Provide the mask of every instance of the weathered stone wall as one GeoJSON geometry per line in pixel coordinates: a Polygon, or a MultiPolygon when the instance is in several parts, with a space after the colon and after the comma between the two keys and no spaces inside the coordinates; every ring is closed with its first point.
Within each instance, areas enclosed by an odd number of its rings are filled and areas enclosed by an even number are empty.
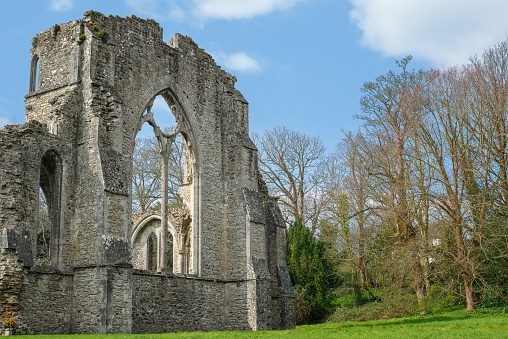
{"type": "MultiPolygon", "coordinates": [[[[0,152],[0,183],[0,229],[15,229],[21,233],[28,232],[27,239],[31,239],[32,252],[36,253],[36,240],[39,210],[39,184],[41,161],[44,154],[49,151],[54,151],[59,154],[64,165],[62,170],[61,181],[62,190],[61,195],[62,201],[59,211],[62,221],[68,218],[73,214],[74,208],[73,192],[65,189],[74,185],[74,166],[72,150],[73,146],[71,142],[58,138],[54,135],[49,133],[45,125],[33,121],[23,125],[7,126],[0,131],[0,145],[2,145],[2,152],[0,152]]],[[[60,253],[53,263],[54,266],[62,270],[69,270],[70,260],[69,255],[71,251],[69,241],[69,230],[61,221],[58,225],[58,231],[60,240],[57,247],[60,253]]],[[[32,266],[32,261],[24,262],[25,266],[32,266]]]]}
{"type": "Polygon", "coordinates": [[[15,319],[19,317],[21,313],[20,304],[20,292],[23,288],[25,283],[23,277],[21,264],[17,260],[16,250],[11,248],[5,248],[2,244],[0,251],[0,300],[2,301],[0,305],[0,316],[2,321],[8,318],[15,319]]]}
{"type": "Polygon", "coordinates": [[[38,83],[36,87],[37,90],[45,90],[54,88],[77,80],[76,73],[78,71],[73,69],[72,64],[74,60],[68,56],[78,54],[73,52],[77,47],[77,38],[80,34],[81,26],[76,20],[65,25],[55,25],[51,28],[37,34],[37,37],[32,40],[33,48],[31,51],[32,56],[39,56],[39,66],[38,83]]]}
{"type": "Polygon", "coordinates": [[[135,271],[133,275],[133,300],[132,329],[133,333],[156,333],[186,331],[212,331],[235,330],[252,330],[247,320],[247,308],[245,302],[247,287],[246,281],[216,281],[194,277],[177,277],[170,275],[151,274],[139,271],[135,271]]]}
{"type": "Polygon", "coordinates": [[[22,330],[27,328],[31,334],[59,334],[71,332],[72,318],[72,274],[65,274],[49,269],[40,268],[26,272],[25,280],[26,278],[25,287],[20,297],[23,305],[22,318],[20,322],[23,326],[22,330]]]}
{"type": "Polygon", "coordinates": [[[100,267],[80,268],[75,270],[73,285],[73,300],[74,304],[73,311],[73,321],[71,333],[111,333],[115,332],[124,333],[130,333],[132,329],[131,317],[132,311],[131,303],[132,297],[132,269],[129,267],[122,267],[104,266],[100,267]]]}
{"type": "Polygon", "coordinates": [[[268,264],[268,268],[272,278],[270,289],[271,300],[272,328],[282,329],[295,327],[295,296],[287,267],[287,260],[286,255],[287,251],[286,230],[286,226],[280,210],[278,206],[275,198],[269,196],[266,184],[259,175],[258,190],[263,206],[267,232],[266,233],[266,240],[268,264]]]}

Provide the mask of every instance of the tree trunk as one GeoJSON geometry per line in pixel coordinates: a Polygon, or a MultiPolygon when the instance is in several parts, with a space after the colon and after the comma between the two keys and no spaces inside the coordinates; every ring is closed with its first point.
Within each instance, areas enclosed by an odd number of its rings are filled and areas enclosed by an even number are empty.
{"type": "Polygon", "coordinates": [[[476,307],[475,307],[473,295],[472,280],[467,273],[464,273],[463,276],[466,298],[467,307],[466,311],[475,311],[476,307]]]}
{"type": "Polygon", "coordinates": [[[429,263],[429,259],[427,255],[425,255],[423,263],[424,263],[423,268],[424,277],[425,287],[427,290],[427,294],[430,289],[430,281],[429,276],[430,270],[429,263]]]}
{"type": "Polygon", "coordinates": [[[424,301],[424,290],[423,285],[424,284],[420,283],[416,286],[416,294],[420,310],[420,314],[422,315],[426,314],[425,306],[424,301]]]}
{"type": "Polygon", "coordinates": [[[412,267],[413,284],[417,298],[418,303],[420,310],[420,314],[425,314],[424,295],[422,267],[420,263],[421,262],[415,262],[413,266],[412,267]]]}
{"type": "Polygon", "coordinates": [[[365,267],[361,266],[359,268],[360,275],[361,285],[363,288],[367,288],[368,285],[367,276],[366,272],[365,267]]]}

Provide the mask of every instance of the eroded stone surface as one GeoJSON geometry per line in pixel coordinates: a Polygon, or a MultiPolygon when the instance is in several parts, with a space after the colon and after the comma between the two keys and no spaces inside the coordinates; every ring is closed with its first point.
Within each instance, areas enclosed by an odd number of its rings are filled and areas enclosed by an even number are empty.
{"type": "Polygon", "coordinates": [[[26,124],[5,126],[0,133],[0,317],[16,317],[19,333],[33,334],[100,333],[136,333],[201,330],[268,330],[294,327],[294,296],[286,267],[285,248],[285,226],[275,200],[269,196],[257,170],[257,150],[248,135],[248,102],[235,87],[236,78],[219,67],[210,56],[187,37],[176,33],[168,44],[162,41],[162,30],[156,22],[135,17],[121,18],[88,11],[84,18],[55,26],[39,33],[32,40],[32,57],[29,92],[25,98],[26,124]],[[162,274],[146,271],[146,232],[160,230],[160,216],[132,216],[130,196],[134,142],[145,113],[157,95],[162,96],[170,107],[185,142],[185,183],[180,190],[184,204],[182,209],[168,211],[168,228],[174,239],[175,271],[162,274]],[[49,254],[46,264],[38,259],[38,231],[43,220],[39,210],[39,189],[44,192],[49,208],[49,254]]]}

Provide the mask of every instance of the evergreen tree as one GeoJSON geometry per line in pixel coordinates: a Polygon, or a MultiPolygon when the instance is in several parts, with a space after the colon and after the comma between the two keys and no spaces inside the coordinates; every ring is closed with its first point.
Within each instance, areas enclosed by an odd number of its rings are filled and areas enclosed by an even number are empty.
{"type": "Polygon", "coordinates": [[[315,239],[309,229],[302,225],[301,221],[297,220],[296,222],[290,225],[288,232],[288,260],[289,271],[295,292],[296,296],[296,324],[315,323],[321,321],[330,311],[332,298],[331,293],[332,289],[336,287],[338,282],[338,278],[330,264],[325,258],[325,248],[323,242],[315,239]]]}

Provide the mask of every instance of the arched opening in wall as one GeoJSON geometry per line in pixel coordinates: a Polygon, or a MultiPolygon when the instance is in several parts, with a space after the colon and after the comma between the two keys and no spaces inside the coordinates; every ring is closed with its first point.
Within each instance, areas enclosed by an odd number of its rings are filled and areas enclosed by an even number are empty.
{"type": "MultiPolygon", "coordinates": [[[[162,177],[161,172],[162,162],[161,148],[158,140],[154,133],[153,128],[148,122],[144,122],[136,137],[133,158],[132,193],[132,207],[133,213],[144,213],[152,211],[160,211],[161,205],[162,177]]],[[[180,134],[177,134],[167,153],[168,157],[167,165],[168,167],[168,192],[169,208],[178,207],[183,206],[183,201],[179,191],[180,186],[185,182],[185,171],[184,160],[186,155],[184,140],[180,134]]],[[[176,124],[174,118],[170,109],[161,96],[157,96],[151,109],[155,122],[162,132],[168,135],[172,132],[176,124]]]]}
{"type": "Polygon", "coordinates": [[[55,151],[47,151],[41,159],[38,196],[39,195],[38,221],[36,245],[36,265],[59,267],[60,238],[60,211],[61,189],[61,179],[62,167],[60,158],[55,151]]]}
{"type": "MultiPolygon", "coordinates": [[[[176,109],[167,99],[160,95],[151,100],[141,118],[139,124],[139,131],[136,136],[133,154],[132,185],[132,203],[133,219],[137,215],[154,212],[166,216],[166,240],[164,245],[159,238],[159,254],[158,261],[160,270],[164,265],[167,271],[178,273],[189,273],[193,271],[188,267],[183,267],[179,263],[175,265],[173,258],[179,258],[179,238],[173,238],[173,233],[177,232],[167,218],[169,214],[182,210],[190,212],[192,200],[191,196],[193,167],[193,157],[187,135],[181,128],[182,124],[177,118],[178,114],[172,111],[176,109]],[[166,167],[167,179],[167,189],[164,190],[163,179],[164,165],[166,167]],[[165,211],[163,211],[163,191],[167,192],[167,201],[165,211]],[[167,250],[162,255],[163,247],[167,250]]],[[[164,223],[161,219],[161,228],[164,223]]]]}
{"type": "Polygon", "coordinates": [[[188,270],[190,266],[191,262],[191,255],[190,251],[191,249],[191,245],[190,230],[188,230],[183,234],[182,241],[182,245],[180,251],[180,264],[182,268],[182,272],[180,273],[189,274],[188,270]]]}
{"type": "Polygon", "coordinates": [[[173,244],[174,243],[172,234],[170,233],[172,232],[168,232],[168,246],[167,267],[169,272],[173,272],[174,265],[173,254],[174,253],[173,244]]]}
{"type": "Polygon", "coordinates": [[[30,73],[29,92],[31,92],[36,91],[38,87],[39,75],[39,59],[38,55],[34,55],[32,58],[31,62],[30,73]]]}
{"type": "Polygon", "coordinates": [[[36,251],[36,265],[43,266],[48,266],[50,263],[50,251],[51,229],[51,224],[48,211],[48,207],[45,195],[40,186],[39,189],[39,197],[38,222],[36,251]]]}
{"type": "Polygon", "coordinates": [[[157,245],[158,241],[157,237],[153,231],[149,236],[147,241],[146,262],[146,269],[152,271],[157,271],[157,258],[158,252],[157,245]]]}
{"type": "MultiPolygon", "coordinates": [[[[161,234],[161,219],[157,212],[152,212],[142,216],[141,219],[134,223],[133,233],[131,237],[132,251],[132,263],[134,268],[142,270],[158,271],[157,265],[159,258],[159,246],[160,242],[159,238],[161,234]]],[[[169,227],[167,246],[167,268],[170,273],[173,269],[174,264],[173,259],[173,245],[174,241],[172,232],[174,228],[171,223],[169,227]]]]}

